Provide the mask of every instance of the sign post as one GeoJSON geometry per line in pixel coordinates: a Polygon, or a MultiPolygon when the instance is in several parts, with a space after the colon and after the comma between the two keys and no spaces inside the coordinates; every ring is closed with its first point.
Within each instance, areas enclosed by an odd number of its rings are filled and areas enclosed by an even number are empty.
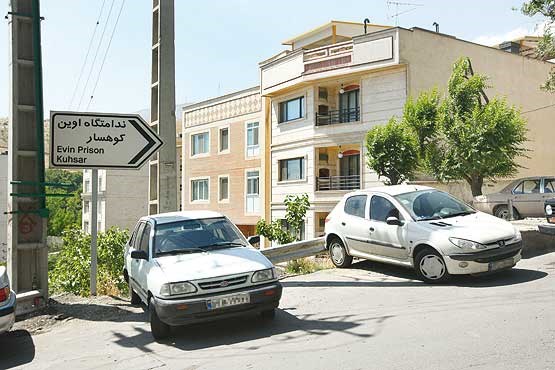
{"type": "Polygon", "coordinates": [[[52,168],[81,169],[92,169],[91,204],[91,256],[90,287],[91,295],[97,295],[97,241],[98,223],[97,219],[98,199],[98,169],[139,169],[162,145],[162,141],[139,115],[133,114],[127,115],[117,114],[70,112],[53,111],[50,116],[51,130],[51,139],[50,162],[52,168]]]}

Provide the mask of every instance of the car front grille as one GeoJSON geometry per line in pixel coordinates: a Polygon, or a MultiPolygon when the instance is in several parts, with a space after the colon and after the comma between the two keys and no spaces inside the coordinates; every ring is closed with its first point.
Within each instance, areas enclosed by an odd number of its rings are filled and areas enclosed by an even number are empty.
{"type": "Polygon", "coordinates": [[[248,280],[248,275],[243,275],[241,276],[236,276],[227,278],[223,277],[216,280],[206,281],[198,283],[199,287],[204,290],[223,288],[244,284],[248,280]]]}
{"type": "Polygon", "coordinates": [[[521,250],[512,250],[514,251],[509,251],[506,253],[499,254],[492,256],[483,258],[479,258],[475,259],[476,262],[483,263],[487,263],[501,260],[513,257],[518,254],[521,250]]]}

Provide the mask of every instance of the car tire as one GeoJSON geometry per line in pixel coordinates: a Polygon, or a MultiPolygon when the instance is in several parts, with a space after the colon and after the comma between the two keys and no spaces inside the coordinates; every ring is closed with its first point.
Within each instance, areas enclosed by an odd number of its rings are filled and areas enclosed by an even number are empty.
{"type": "MultiPolygon", "coordinates": [[[[499,218],[509,221],[509,213],[508,206],[504,205],[501,205],[496,208],[494,212],[494,215],[499,218]]],[[[513,216],[515,220],[521,219],[520,218],[520,216],[517,210],[513,207],[513,216]]]]}
{"type": "Polygon", "coordinates": [[[149,304],[149,318],[150,322],[151,332],[155,340],[161,340],[166,338],[169,336],[171,327],[167,324],[161,321],[157,314],[156,310],[154,305],[153,298],[151,298],[149,304]]]}
{"type": "Polygon", "coordinates": [[[431,248],[427,248],[418,252],[414,259],[415,263],[414,266],[417,276],[426,283],[431,284],[440,284],[446,282],[450,276],[443,258],[437,251],[431,248]]]}
{"type": "Polygon", "coordinates": [[[140,296],[136,293],[130,285],[129,284],[130,296],[131,296],[130,299],[132,305],[139,305],[141,304],[141,300],[140,296]]]}
{"type": "Polygon", "coordinates": [[[271,320],[275,318],[276,313],[276,309],[274,308],[275,309],[266,310],[261,312],[261,317],[266,320],[271,320]]]}
{"type": "Polygon", "coordinates": [[[332,262],[336,267],[341,268],[346,268],[350,266],[352,262],[352,256],[349,255],[341,239],[335,237],[330,240],[328,248],[330,258],[332,262]]]}

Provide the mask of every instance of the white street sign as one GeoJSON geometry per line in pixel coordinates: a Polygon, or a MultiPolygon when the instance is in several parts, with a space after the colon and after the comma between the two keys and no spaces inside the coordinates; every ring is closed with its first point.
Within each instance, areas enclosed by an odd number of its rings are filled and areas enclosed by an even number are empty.
{"type": "Polygon", "coordinates": [[[65,168],[104,169],[131,169],[138,168],[162,146],[162,141],[139,115],[133,114],[126,115],[114,114],[69,112],[53,111],[50,117],[51,132],[50,139],[51,143],[50,160],[52,167],[65,168]]]}

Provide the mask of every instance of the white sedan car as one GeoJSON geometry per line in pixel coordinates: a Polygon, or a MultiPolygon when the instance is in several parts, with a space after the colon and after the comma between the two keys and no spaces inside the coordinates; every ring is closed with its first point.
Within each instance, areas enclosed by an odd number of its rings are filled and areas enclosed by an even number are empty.
{"type": "Polygon", "coordinates": [[[175,326],[228,318],[249,313],[257,313],[266,318],[273,318],[282,293],[282,288],[273,265],[263,254],[250,245],[254,237],[247,241],[237,227],[221,214],[207,211],[191,211],[161,214],[143,217],[137,224],[125,249],[125,261],[124,276],[129,283],[132,304],[142,303],[148,306],[152,333],[156,340],[169,336],[171,326],[175,326]]]}
{"type": "Polygon", "coordinates": [[[521,259],[522,241],[520,232],[508,222],[490,215],[479,212],[448,194],[429,187],[408,185],[398,185],[368,189],[347,194],[327,217],[325,226],[326,243],[332,262],[338,267],[348,267],[354,257],[372,260],[414,268],[419,278],[429,283],[438,283],[446,281],[451,274],[476,274],[496,271],[513,267],[521,259]]]}

